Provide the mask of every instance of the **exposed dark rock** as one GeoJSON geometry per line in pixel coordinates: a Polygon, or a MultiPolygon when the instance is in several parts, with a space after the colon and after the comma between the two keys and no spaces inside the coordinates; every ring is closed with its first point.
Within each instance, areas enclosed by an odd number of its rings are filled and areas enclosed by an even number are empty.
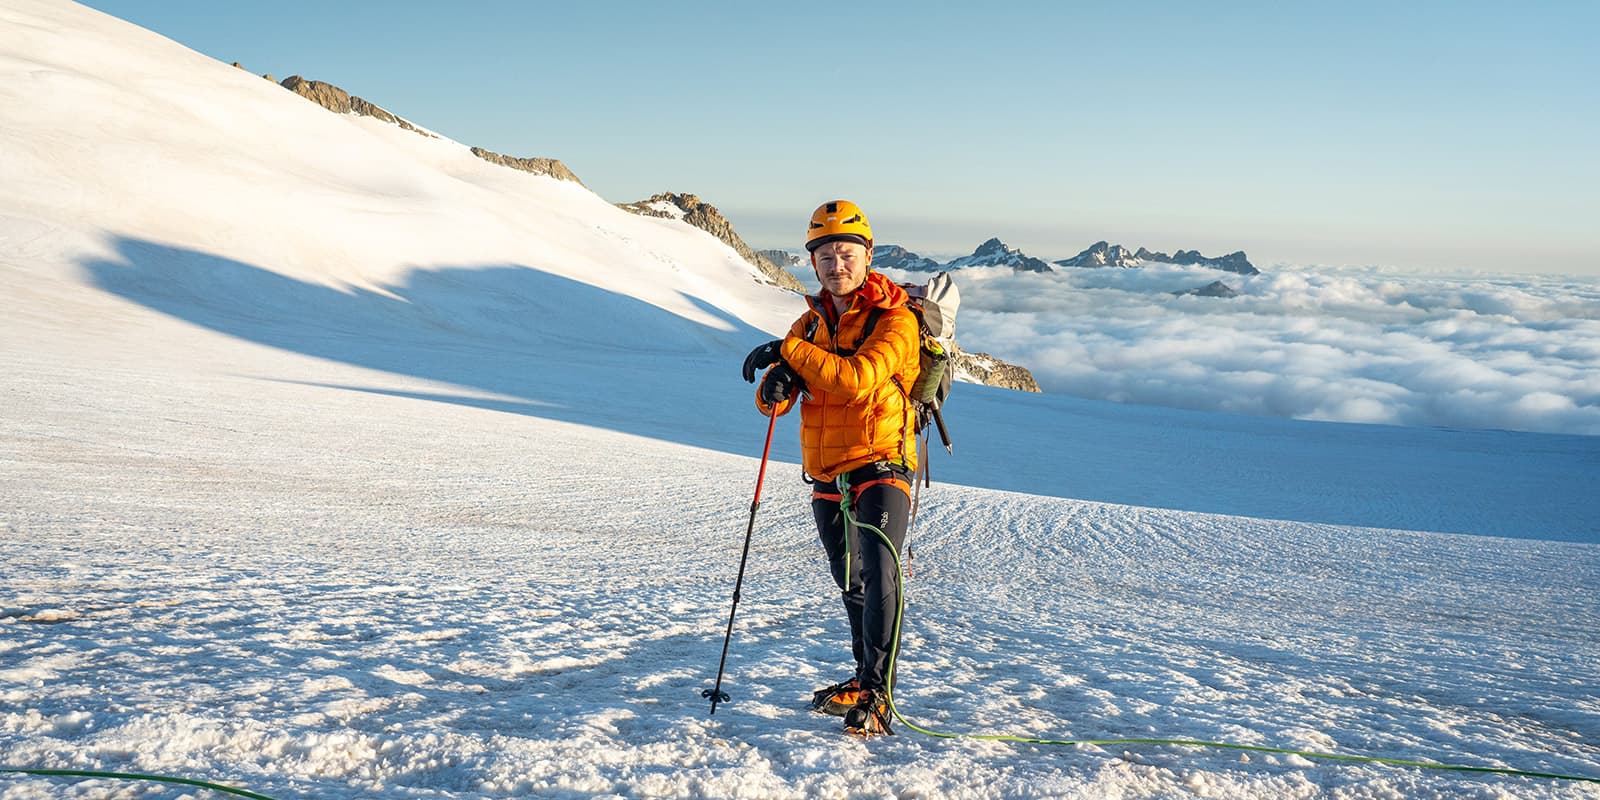
{"type": "Polygon", "coordinates": [[[477,147],[473,147],[469,150],[476,156],[495,164],[535,174],[548,176],[577,183],[583,185],[581,180],[559,160],[548,158],[519,158],[507,156],[477,147]]]}
{"type": "Polygon", "coordinates": [[[343,114],[354,113],[375,118],[425,136],[433,136],[401,118],[361,98],[353,96],[336,86],[318,81],[307,80],[298,75],[293,75],[281,82],[283,87],[336,113],[343,114]]]}
{"type": "Polygon", "coordinates": [[[298,75],[293,75],[280,82],[283,87],[336,113],[346,114],[351,112],[350,96],[348,93],[334,85],[318,81],[307,80],[298,75]]]}
{"type": "Polygon", "coordinates": [[[964,373],[978,382],[986,385],[1022,391],[1037,392],[1041,391],[1030,371],[1020,366],[1012,365],[985,353],[970,353],[963,351],[958,347],[953,347],[950,354],[951,364],[957,371],[958,375],[964,373]]]}

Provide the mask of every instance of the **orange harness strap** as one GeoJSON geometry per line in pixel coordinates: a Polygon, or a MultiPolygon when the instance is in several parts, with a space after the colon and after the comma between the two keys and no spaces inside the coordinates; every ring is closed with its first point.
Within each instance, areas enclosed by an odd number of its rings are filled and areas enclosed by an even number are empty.
{"type": "MultiPolygon", "coordinates": [[[[852,497],[858,497],[865,489],[882,484],[894,485],[909,496],[911,492],[911,487],[907,482],[897,477],[890,477],[872,480],[851,487],[852,497]]],[[[824,484],[818,483],[813,491],[813,499],[827,500],[837,502],[842,501],[842,495],[837,491],[835,484],[824,484]],[[821,488],[826,486],[827,490],[821,488]]]]}
{"type": "Polygon", "coordinates": [[[911,487],[907,482],[897,477],[889,477],[869,481],[856,485],[850,487],[853,494],[859,497],[860,493],[871,487],[882,484],[889,484],[898,488],[909,496],[911,493],[911,487]]]}

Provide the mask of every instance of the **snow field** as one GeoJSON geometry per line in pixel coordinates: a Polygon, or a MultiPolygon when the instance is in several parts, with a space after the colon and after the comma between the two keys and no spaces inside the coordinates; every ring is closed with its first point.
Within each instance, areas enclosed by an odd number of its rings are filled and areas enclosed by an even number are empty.
{"type": "MultiPolygon", "coordinates": [[[[731,703],[706,716],[764,426],[736,369],[746,352],[792,320],[800,300],[761,284],[730,249],[678,221],[630,217],[581,187],[486,165],[459,144],[335,114],[157,36],[69,3],[0,0],[0,463],[0,751],[5,765],[164,773],[240,784],[278,798],[656,797],[1599,798],[1600,786],[1172,747],[1056,747],[902,735],[865,743],[840,736],[837,721],[802,710],[812,690],[847,671],[843,616],[822,564],[797,466],[795,419],[781,419],[729,663],[731,703]]],[[[1303,423],[958,387],[955,459],[938,454],[918,525],[901,678],[900,711],[936,730],[1082,738],[1164,737],[1220,740],[1600,776],[1598,458],[1593,437],[1303,423]]],[[[5,776],[0,800],[199,797],[200,790],[114,781],[5,776]]]]}
{"type": "MultiPolygon", "coordinates": [[[[754,476],[755,459],[425,397],[424,387],[388,376],[391,392],[345,390],[375,376],[269,353],[255,367],[308,373],[305,383],[211,374],[205,369],[110,372],[33,363],[12,353],[11,398],[4,494],[26,500],[3,518],[9,595],[3,606],[3,722],[10,762],[225,777],[274,796],[634,796],[1217,797],[1352,796],[1594,797],[1585,786],[1169,747],[1069,748],[928,739],[910,732],[864,744],[838,735],[835,720],[802,710],[811,689],[841,677],[847,657],[842,620],[810,527],[806,490],[791,463],[771,467],[724,686],[735,701],[705,715],[754,476]]],[[[1171,736],[1586,774],[1600,713],[1591,685],[1594,600],[1591,546],[1359,529],[1143,509],[935,484],[919,519],[902,668],[900,711],[933,730],[1079,738],[1171,736]]],[[[133,788],[16,778],[8,789],[20,799],[133,788]]],[[[765,426],[754,412],[738,426],[757,439],[765,426]]]]}

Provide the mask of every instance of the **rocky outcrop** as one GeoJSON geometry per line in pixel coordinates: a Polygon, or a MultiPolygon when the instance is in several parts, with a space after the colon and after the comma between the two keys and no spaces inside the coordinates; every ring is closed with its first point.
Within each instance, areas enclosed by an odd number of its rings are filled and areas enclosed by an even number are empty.
{"type": "Polygon", "coordinates": [[[732,247],[738,255],[753,265],[775,285],[803,293],[804,288],[798,279],[765,257],[752,250],[734,230],[730,222],[713,206],[700,200],[696,195],[665,192],[635,203],[618,204],[619,208],[639,215],[667,218],[676,218],[707,232],[732,247]]]}
{"type": "Polygon", "coordinates": [[[999,238],[991,238],[976,249],[973,254],[956,259],[943,265],[942,269],[957,269],[965,267],[1008,266],[1018,271],[1051,272],[1052,268],[1043,260],[1027,256],[1017,249],[1007,246],[999,238]]]}
{"type": "Polygon", "coordinates": [[[1154,252],[1142,247],[1131,253],[1122,245],[1110,245],[1104,241],[1096,243],[1072,258],[1055,261],[1055,265],[1075,267],[1139,267],[1151,263],[1164,263],[1178,265],[1198,265],[1245,275],[1259,274],[1259,270],[1251,264],[1243,251],[1237,251],[1224,256],[1208,258],[1195,250],[1180,250],[1170,256],[1162,252],[1154,252]]]}
{"type": "Polygon", "coordinates": [[[1215,281],[1204,286],[1186,290],[1171,292],[1177,296],[1186,296],[1191,295],[1195,296],[1219,298],[1232,298],[1238,296],[1238,292],[1231,287],[1221,281],[1215,281]]]}
{"type": "Polygon", "coordinates": [[[539,175],[543,175],[569,181],[583,185],[582,180],[559,160],[548,158],[519,158],[507,156],[477,147],[470,148],[472,154],[491,163],[539,175]]]}
{"type": "Polygon", "coordinates": [[[298,75],[293,75],[281,82],[283,87],[336,113],[347,114],[352,111],[351,95],[338,87],[324,82],[308,80],[298,75]]]}
{"type": "Polygon", "coordinates": [[[920,256],[897,245],[876,245],[873,249],[873,267],[917,271],[938,271],[943,267],[940,262],[920,256]]]}
{"type": "Polygon", "coordinates": [[[353,113],[378,119],[424,136],[433,137],[431,133],[422,130],[405,120],[357,96],[353,96],[336,86],[318,81],[307,80],[297,74],[281,81],[283,87],[336,113],[343,114],[353,113]]]}
{"type": "MultiPolygon", "coordinates": [[[[307,80],[296,74],[281,82],[281,86],[336,113],[367,116],[431,138],[438,138],[409,122],[366,100],[348,93],[334,85],[318,81],[307,80]]],[[[549,176],[583,185],[581,180],[559,160],[547,158],[519,158],[507,156],[477,147],[471,147],[472,154],[492,163],[530,173],[549,176]]]]}
{"type": "Polygon", "coordinates": [[[1037,392],[1041,391],[1030,371],[1023,367],[1012,365],[985,353],[968,353],[954,346],[950,352],[951,364],[956,370],[955,378],[986,385],[1022,391],[1037,392]]]}

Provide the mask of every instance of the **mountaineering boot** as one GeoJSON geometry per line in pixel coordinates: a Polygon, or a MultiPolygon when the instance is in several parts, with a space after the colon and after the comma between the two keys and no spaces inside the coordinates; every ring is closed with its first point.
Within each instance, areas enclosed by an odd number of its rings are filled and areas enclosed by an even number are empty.
{"type": "Polygon", "coordinates": [[[860,691],[859,681],[854,676],[846,680],[818,690],[814,692],[810,708],[815,711],[834,716],[844,716],[856,704],[860,691]]]}
{"type": "Polygon", "coordinates": [[[860,692],[857,703],[845,714],[845,731],[850,734],[866,737],[881,735],[894,735],[889,723],[891,714],[886,696],[881,691],[865,690],[860,692]]]}

